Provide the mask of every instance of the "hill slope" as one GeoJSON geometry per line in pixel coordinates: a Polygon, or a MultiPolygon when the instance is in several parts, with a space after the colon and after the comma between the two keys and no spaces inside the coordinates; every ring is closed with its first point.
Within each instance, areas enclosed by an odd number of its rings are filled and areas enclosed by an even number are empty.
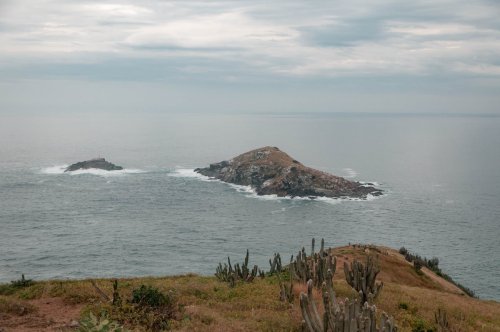
{"type": "MultiPolygon", "coordinates": [[[[280,302],[277,277],[256,278],[253,282],[238,284],[233,288],[213,277],[186,275],[158,278],[119,279],[119,291],[123,299],[131,298],[133,290],[142,284],[151,285],[166,293],[173,290],[177,301],[177,310],[170,325],[171,330],[187,331],[299,331],[302,320],[298,302],[298,294],[305,289],[305,285],[294,283],[295,300],[293,304],[280,302]]],[[[378,278],[384,282],[384,287],[376,303],[379,312],[384,311],[395,317],[400,331],[422,331],[435,328],[434,313],[439,309],[446,310],[451,327],[461,331],[500,331],[500,303],[493,301],[485,301],[469,297],[454,285],[437,276],[431,271],[423,268],[424,274],[420,276],[398,251],[383,247],[360,247],[346,246],[329,250],[337,259],[337,270],[334,277],[334,286],[338,297],[354,297],[355,293],[344,280],[342,268],[344,260],[351,261],[354,257],[363,260],[367,254],[376,255],[381,271],[378,278]]],[[[7,331],[66,331],[73,330],[70,323],[80,319],[81,314],[90,311],[99,312],[103,309],[109,310],[113,307],[106,302],[89,280],[74,281],[52,281],[38,282],[31,286],[14,290],[8,285],[0,285],[0,330],[7,331]]],[[[110,298],[113,291],[112,280],[96,280],[96,285],[110,298]]],[[[130,317],[121,312],[119,316],[125,319],[130,317]]],[[[321,294],[316,294],[319,301],[321,294]]]]}

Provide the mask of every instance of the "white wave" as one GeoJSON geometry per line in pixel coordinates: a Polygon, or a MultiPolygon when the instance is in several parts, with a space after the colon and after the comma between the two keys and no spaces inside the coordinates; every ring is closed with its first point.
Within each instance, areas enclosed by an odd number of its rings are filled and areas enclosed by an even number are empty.
{"type": "Polygon", "coordinates": [[[375,196],[371,194],[366,194],[368,195],[364,198],[346,197],[333,198],[327,197],[319,197],[315,198],[316,200],[323,201],[328,203],[337,204],[340,202],[357,201],[372,201],[381,197],[382,195],[375,196]]]}
{"type": "Polygon", "coordinates": [[[353,178],[357,177],[358,173],[354,170],[350,168],[344,168],[342,169],[345,173],[344,177],[347,178],[353,178]]]}
{"type": "Polygon", "coordinates": [[[367,187],[379,187],[380,185],[381,184],[375,181],[358,181],[362,186],[367,187]]]}
{"type": "Polygon", "coordinates": [[[194,169],[178,168],[177,168],[172,172],[167,175],[174,177],[191,178],[193,178],[198,179],[204,181],[212,181],[216,179],[211,179],[210,177],[203,175],[194,171],[194,169]]]}
{"type": "Polygon", "coordinates": [[[67,165],[61,165],[44,168],[41,171],[41,173],[46,174],[63,174],[65,170],[69,165],[65,164],[67,165]]]}
{"type": "Polygon", "coordinates": [[[128,169],[108,171],[105,170],[92,168],[88,169],[82,169],[74,171],[65,172],[66,168],[70,165],[64,164],[66,165],[60,165],[43,168],[41,171],[42,174],[49,174],[54,175],[61,174],[72,175],[72,176],[76,175],[89,174],[93,175],[106,177],[113,176],[122,176],[128,174],[133,174],[144,173],[145,171],[138,169],[128,169]]]}
{"type": "MultiPolygon", "coordinates": [[[[319,201],[334,204],[346,201],[371,201],[380,197],[381,196],[375,196],[368,194],[366,198],[338,197],[340,198],[319,197],[286,196],[282,197],[275,194],[269,195],[258,195],[255,189],[250,186],[240,185],[229,183],[197,173],[194,169],[178,168],[171,173],[169,173],[169,176],[176,177],[181,177],[192,178],[208,182],[216,181],[224,184],[234,189],[238,192],[245,194],[245,196],[262,200],[271,200],[282,201],[286,200],[303,201],[319,201]]],[[[368,182],[375,185],[377,182],[368,182]]]]}

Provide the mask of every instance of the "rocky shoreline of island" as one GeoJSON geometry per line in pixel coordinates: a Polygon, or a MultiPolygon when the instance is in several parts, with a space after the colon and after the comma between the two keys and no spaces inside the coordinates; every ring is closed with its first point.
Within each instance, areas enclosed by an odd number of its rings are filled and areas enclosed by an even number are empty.
{"type": "Polygon", "coordinates": [[[352,198],[365,199],[371,196],[379,196],[383,194],[382,190],[374,187],[372,183],[362,183],[348,180],[344,178],[308,167],[304,165],[276,147],[265,146],[242,154],[231,159],[210,164],[207,168],[196,168],[194,172],[225,182],[238,185],[249,186],[259,195],[275,195],[279,197],[303,197],[316,198],[320,197],[337,198],[352,198]]]}

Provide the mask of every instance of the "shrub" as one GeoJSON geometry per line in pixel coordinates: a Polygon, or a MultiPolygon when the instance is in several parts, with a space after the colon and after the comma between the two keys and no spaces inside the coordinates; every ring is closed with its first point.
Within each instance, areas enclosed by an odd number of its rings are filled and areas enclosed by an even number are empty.
{"type": "Polygon", "coordinates": [[[137,304],[140,306],[148,306],[153,307],[168,306],[172,304],[172,300],[171,297],[166,295],[162,293],[157,289],[150,286],[141,285],[140,288],[133,290],[131,303],[137,304]]]}
{"type": "Polygon", "coordinates": [[[102,313],[100,318],[97,318],[91,311],[88,315],[79,322],[80,325],[78,331],[81,332],[120,332],[124,330],[117,322],[109,320],[106,313],[102,313]]]}
{"type": "Polygon", "coordinates": [[[419,260],[415,260],[413,261],[414,269],[417,273],[417,274],[421,275],[424,273],[421,271],[422,267],[422,262],[419,260]]]}
{"type": "Polygon", "coordinates": [[[34,284],[33,280],[31,279],[25,279],[25,278],[24,274],[22,274],[22,278],[14,281],[11,281],[11,285],[15,288],[23,288],[28,287],[34,284]]]}
{"type": "Polygon", "coordinates": [[[398,309],[407,310],[408,310],[409,307],[408,304],[404,302],[400,302],[398,307],[400,308],[398,309]]]}
{"type": "MultiPolygon", "coordinates": [[[[25,279],[25,277],[23,273],[21,279],[15,280],[10,282],[10,284],[4,284],[0,285],[0,295],[9,295],[13,294],[19,289],[21,289],[29,287],[35,284],[35,282],[31,279],[25,279]]],[[[35,297],[25,297],[22,293],[21,296],[24,299],[30,299],[35,297]]]]}
{"type": "Polygon", "coordinates": [[[424,320],[423,320],[419,318],[415,319],[411,325],[412,329],[412,332],[433,332],[435,331],[433,327],[429,327],[424,320]]]}
{"type": "Polygon", "coordinates": [[[156,331],[161,331],[170,328],[170,320],[174,319],[176,315],[176,298],[172,292],[165,294],[157,289],[150,286],[141,285],[139,288],[133,290],[132,294],[132,298],[129,304],[119,306],[114,310],[121,318],[121,320],[129,322],[136,326],[145,327],[149,330],[156,331]]]}

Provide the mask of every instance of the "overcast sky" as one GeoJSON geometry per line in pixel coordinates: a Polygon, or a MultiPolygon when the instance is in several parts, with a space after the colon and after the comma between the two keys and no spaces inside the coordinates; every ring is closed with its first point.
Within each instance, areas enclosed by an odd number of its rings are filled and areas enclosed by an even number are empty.
{"type": "Polygon", "coordinates": [[[0,112],[99,111],[167,111],[279,112],[441,112],[500,113],[500,3],[495,0],[363,1],[182,1],[144,0],[133,1],[39,0],[0,0],[0,112]]]}

